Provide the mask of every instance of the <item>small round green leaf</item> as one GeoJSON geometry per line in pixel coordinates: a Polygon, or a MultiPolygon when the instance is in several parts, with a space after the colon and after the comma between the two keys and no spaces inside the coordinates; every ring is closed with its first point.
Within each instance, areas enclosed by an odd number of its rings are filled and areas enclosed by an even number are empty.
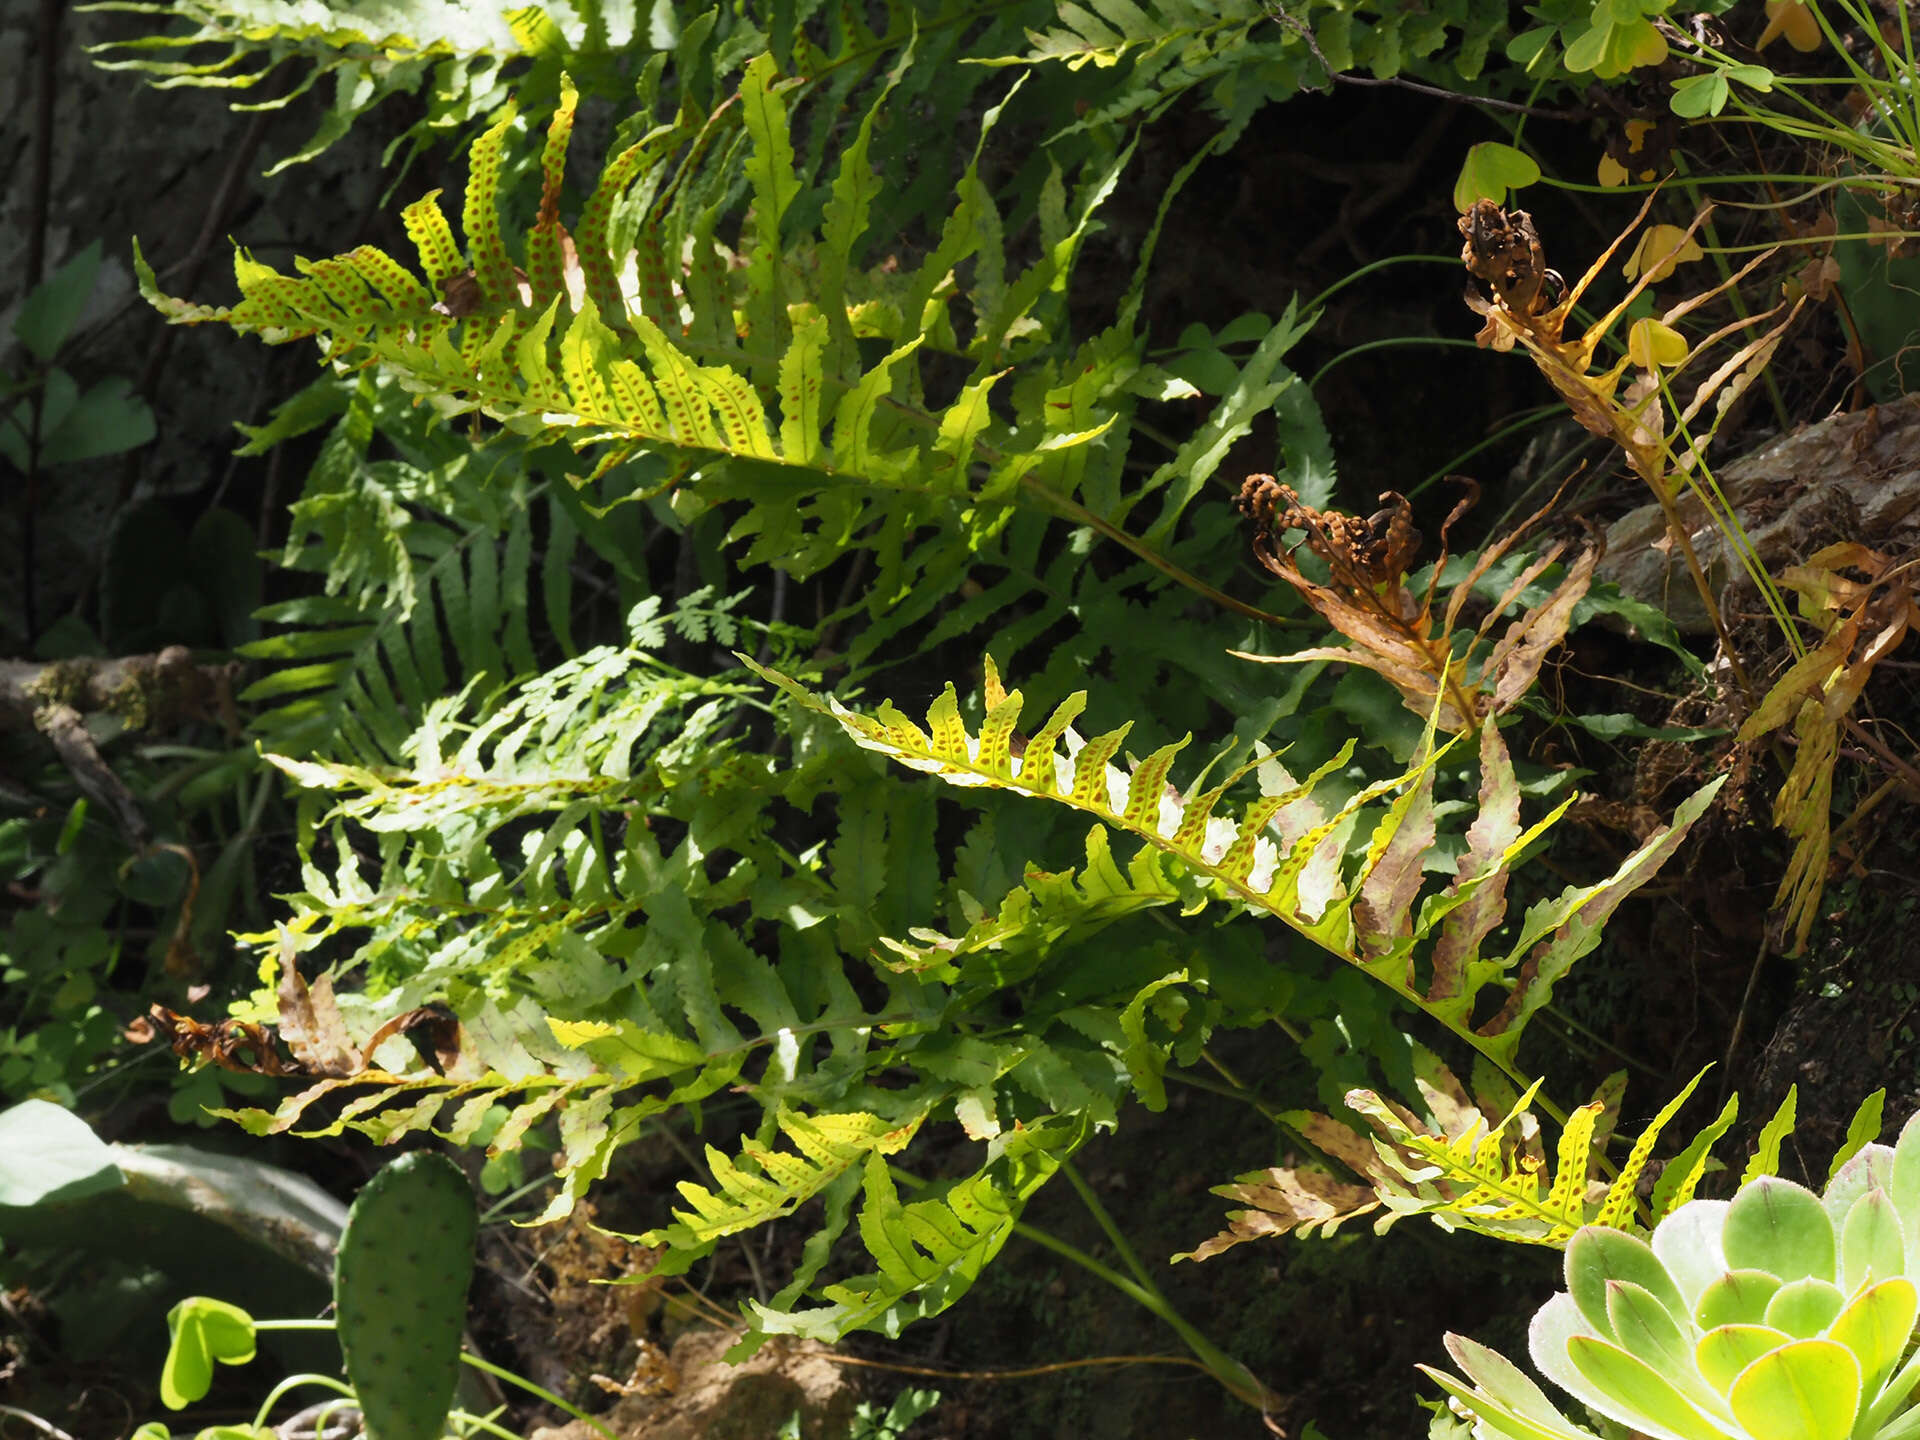
{"type": "Polygon", "coordinates": [[[168,1408],[178,1410],[203,1398],[210,1390],[214,1362],[238,1365],[251,1361],[256,1351],[253,1317],[237,1306],[207,1297],[193,1297],[176,1304],[167,1316],[171,1341],[160,1379],[160,1398],[168,1408]]]}
{"type": "Polygon", "coordinates": [[[1778,1278],[1763,1271],[1736,1270],[1728,1272],[1704,1289],[1694,1308],[1694,1320],[1699,1329],[1706,1330],[1729,1324],[1762,1324],[1764,1320],[1768,1303],[1781,1286],[1778,1278]]]}
{"type": "Polygon", "coordinates": [[[1847,1440],[1859,1405],[1861,1376],[1857,1360],[1848,1348],[1828,1339],[1797,1341],[1766,1354],[1743,1371],[1732,1386],[1728,1399],[1735,1418],[1755,1440],[1847,1440]]]}
{"type": "Polygon", "coordinates": [[[1552,26],[1541,26],[1523,32],[1510,39],[1505,48],[1506,57],[1530,70],[1542,55],[1551,55],[1551,44],[1557,32],[1552,26]]]}
{"type": "Polygon", "coordinates": [[[1542,174],[1534,159],[1514,147],[1498,142],[1481,142],[1471,147],[1463,164],[1453,192],[1454,208],[1464,214],[1477,200],[1486,199],[1504,207],[1509,193],[1537,182],[1542,174]]]}
{"type": "Polygon", "coordinates": [[[1837,1286],[1816,1278],[1808,1277],[1782,1285],[1768,1304],[1765,1323],[1798,1339],[1813,1339],[1823,1333],[1842,1310],[1845,1298],[1837,1286]]]}

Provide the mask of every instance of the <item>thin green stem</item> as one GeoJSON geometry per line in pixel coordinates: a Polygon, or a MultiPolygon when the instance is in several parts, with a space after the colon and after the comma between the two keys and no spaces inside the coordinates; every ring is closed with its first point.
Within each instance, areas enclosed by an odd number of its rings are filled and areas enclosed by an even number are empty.
{"type": "Polygon", "coordinates": [[[1156,1287],[1129,1278],[1060,1238],[1025,1222],[1015,1222],[1014,1233],[1051,1250],[1131,1298],[1174,1330],[1220,1384],[1238,1399],[1265,1412],[1271,1408],[1271,1391],[1243,1364],[1219,1348],[1180,1315],[1156,1287]]]}
{"type": "MultiPolygon", "coordinates": [[[[268,1416],[287,1393],[304,1385],[311,1385],[331,1390],[348,1400],[358,1403],[358,1398],[352,1388],[337,1378],[313,1373],[286,1376],[270,1389],[256,1413],[254,1424],[255,1428],[265,1428],[268,1416]]],[[[266,1329],[274,1322],[256,1322],[256,1329],[266,1329]]]]}
{"type": "Polygon", "coordinates": [[[1133,1248],[1090,1186],[1070,1161],[1062,1160],[1060,1168],[1139,1283],[1150,1288],[1154,1282],[1133,1248]]]}
{"type": "Polygon", "coordinates": [[[1407,498],[1412,500],[1484,451],[1497,445],[1516,434],[1566,412],[1564,404],[1557,401],[1527,411],[1439,466],[1407,491],[1407,498]]]}
{"type": "Polygon", "coordinates": [[[567,1400],[510,1371],[463,1350],[460,1359],[470,1366],[520,1388],[585,1424],[607,1440],[620,1440],[610,1430],[567,1400]]]}
{"type": "Polygon", "coordinates": [[[1328,372],[1344,361],[1369,352],[1390,348],[1419,347],[1457,348],[1478,351],[1482,348],[1475,340],[1440,336],[1397,336],[1363,343],[1341,352],[1330,359],[1317,371],[1308,383],[1308,391],[1315,391],[1328,372]]]}
{"type": "Polygon", "coordinates": [[[476,1429],[482,1430],[503,1440],[524,1440],[518,1433],[501,1426],[487,1416],[476,1415],[471,1412],[456,1410],[449,1414],[449,1419],[457,1418],[464,1424],[476,1429]]]}
{"type": "Polygon", "coordinates": [[[1309,313],[1319,310],[1332,297],[1348,286],[1372,273],[1394,265],[1410,263],[1430,263],[1457,269],[1461,263],[1458,255],[1401,254],[1387,257],[1370,263],[1350,272],[1314,297],[1303,309],[1309,313]]]}

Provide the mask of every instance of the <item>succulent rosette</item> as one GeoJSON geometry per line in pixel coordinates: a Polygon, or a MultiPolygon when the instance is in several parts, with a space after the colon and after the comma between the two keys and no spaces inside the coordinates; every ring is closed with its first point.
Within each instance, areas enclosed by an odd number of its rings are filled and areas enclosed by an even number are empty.
{"type": "MultiPolygon", "coordinates": [[[[1920,1122],[1908,1123],[1896,1146],[1866,1145],[1836,1173],[1823,1195],[1776,1177],[1751,1178],[1730,1201],[1693,1200],[1663,1218],[1648,1241],[1621,1230],[1589,1225],[1574,1234],[1565,1250],[1566,1287],[1535,1314],[1528,1347],[1539,1372],[1597,1415],[1657,1440],[1920,1440],[1920,1355],[1908,1356],[1920,1299],[1911,1271],[1920,1272],[1920,1122]]],[[[1426,1369],[1472,1419],[1476,1440],[1570,1440],[1594,1434],[1566,1418],[1536,1383],[1501,1354],[1464,1337],[1448,1335],[1447,1349],[1471,1383],[1426,1369]]]]}

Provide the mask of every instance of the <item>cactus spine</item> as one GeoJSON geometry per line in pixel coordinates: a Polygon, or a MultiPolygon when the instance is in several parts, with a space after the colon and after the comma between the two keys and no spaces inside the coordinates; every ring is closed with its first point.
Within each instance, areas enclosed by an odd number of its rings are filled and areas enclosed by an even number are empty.
{"type": "Polygon", "coordinates": [[[466,1177],[449,1159],[429,1151],[404,1154],[376,1174],[355,1199],[339,1246],[333,1281],[339,1336],[349,1378],[360,1399],[368,1440],[440,1440],[458,1377],[460,1345],[477,1228],[474,1199],[466,1177]]]}

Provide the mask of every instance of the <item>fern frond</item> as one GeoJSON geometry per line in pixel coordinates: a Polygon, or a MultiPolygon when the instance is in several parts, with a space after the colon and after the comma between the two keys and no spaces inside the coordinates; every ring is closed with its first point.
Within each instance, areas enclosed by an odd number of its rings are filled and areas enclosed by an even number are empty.
{"type": "Polygon", "coordinates": [[[425,94],[424,114],[399,137],[416,153],[442,135],[458,133],[502,103],[511,77],[520,94],[543,111],[557,101],[556,77],[564,67],[594,77],[597,93],[611,99],[628,95],[647,39],[644,26],[636,33],[632,8],[607,9],[596,0],[568,6],[472,7],[449,0],[409,0],[403,7],[335,6],[316,11],[279,0],[171,0],[166,5],[109,0],[82,9],[155,17],[152,33],[88,47],[101,69],[141,72],[159,87],[187,86],[235,91],[234,109],[280,109],[331,75],[335,94],[314,135],[267,173],[313,159],[343,137],[362,116],[391,96],[425,94]],[[300,75],[295,86],[262,103],[248,93],[285,65],[300,75]]]}
{"type": "Polygon", "coordinates": [[[497,199],[511,108],[474,143],[463,213],[470,282],[436,195],[423,196],[404,212],[425,280],[370,245],[284,276],[237,254],[240,303],[229,308],[194,306],[160,295],[144,259],[135,256],[144,294],[176,323],[220,323],[275,343],[315,337],[336,364],[381,367],[446,410],[482,410],[518,433],[598,452],[589,486],[643,452],[664,462],[664,482],[637,490],[630,475],[605,503],[685,485],[692,507],[746,501],[731,537],[748,542],[744,559],[808,575],[858,544],[880,554],[875,609],[912,588],[907,552],[916,530],[944,515],[954,551],[990,536],[1017,502],[1052,509],[1084,483],[1083,451],[1116,422],[1107,400],[1131,371],[1131,337],[1110,342],[1096,363],[1077,356],[1069,383],[1028,391],[1029,414],[1010,423],[994,417],[987,397],[1013,353],[1044,345],[1058,280],[1087,230],[1092,201],[1024,277],[1005,287],[998,223],[974,167],[962,177],[938,247],[911,274],[865,276],[858,288],[885,298],[859,301],[850,293],[851,258],[875,193],[864,145],[843,152],[821,234],[794,244],[781,223],[802,189],[781,96],[790,85],[763,55],[747,66],[739,109],[742,142],[712,162],[723,180],[738,148],[762,218],[744,269],[731,271],[711,236],[719,205],[698,203],[715,179],[677,155],[680,130],[657,130],[624,149],[604,171],[580,219],[578,280],[556,273],[564,233],[554,212],[575,93],[564,79],[541,157],[543,204],[523,247],[507,243],[497,199]],[[954,267],[976,262],[974,375],[946,405],[927,405],[924,374],[934,344],[959,350],[948,318],[954,267]],[[640,226],[640,272],[627,272],[613,222],[628,191],[669,197],[640,226]],[[650,275],[653,265],[684,252],[689,267],[676,285],[650,275]],[[863,363],[854,339],[878,336],[894,342],[877,360],[863,363]],[[802,289],[796,253],[821,277],[811,296],[802,289]]]}
{"type": "Polygon", "coordinates": [[[645,1244],[685,1249],[783,1218],[850,1170],[899,1152],[911,1141],[925,1115],[924,1111],[896,1123],[865,1112],[804,1115],[782,1110],[775,1119],[779,1133],[788,1140],[796,1154],[753,1143],[743,1146],[738,1162],[709,1145],[705,1154],[718,1192],[684,1180],[678,1187],[689,1208],[674,1211],[675,1225],[651,1231],[640,1238],[645,1244]]]}
{"type": "Polygon", "coordinates": [[[1322,949],[1357,966],[1436,1018],[1510,1073],[1523,1026],[1567,968],[1596,944],[1604,917],[1659,869],[1719,789],[1717,779],[1681,805],[1670,828],[1653,837],[1606,879],[1531,906],[1505,958],[1483,957],[1480,946],[1504,914],[1505,879],[1516,861],[1571,803],[1524,831],[1519,822],[1517,783],[1496,726],[1483,726],[1481,814],[1447,890],[1420,898],[1433,835],[1432,769],[1445,751],[1432,749],[1404,774],[1366,786],[1328,813],[1314,792],[1352,757],[1352,744],[1298,782],[1270,761],[1274,788],[1228,814],[1218,813],[1238,774],[1200,794],[1180,794],[1166,779],[1182,742],[1155,750],[1127,774],[1112,766],[1129,726],[1084,740],[1071,728],[1085,704],[1085,691],[1067,697],[1015,755],[1014,738],[1024,704],[1020,691],[1005,692],[989,658],[981,725],[969,734],[951,684],[929,710],[925,730],[887,703],[871,718],[815,696],[790,678],[740,657],[802,706],[832,716],[857,744],[956,786],[1005,789],[1071,806],[1164,851],[1200,882],[1201,893],[1273,916],[1322,949]],[[1362,857],[1345,858],[1344,837],[1383,801],[1362,857]],[[1490,1020],[1474,1023],[1476,1001],[1494,983],[1505,988],[1505,1002],[1490,1020]],[[1416,984],[1415,946],[1432,940],[1431,979],[1416,984]]]}
{"type": "Polygon", "coordinates": [[[1012,984],[1069,934],[1084,939],[1127,915],[1188,899],[1169,874],[1162,853],[1149,847],[1138,851],[1123,872],[1113,858],[1106,828],[1096,827],[1087,832],[1085,868],[1049,874],[1029,869],[1024,882],[1007,893],[991,916],[983,914],[962,934],[950,938],[930,929],[913,928],[907,940],[882,936],[881,943],[895,958],[886,961],[891,967],[953,983],[990,977],[994,985],[1012,984]]]}
{"type": "Polygon", "coordinates": [[[1058,0],[1056,25],[1027,31],[1031,48],[1025,55],[996,57],[988,64],[1056,64],[1117,72],[1109,95],[1067,132],[1145,112],[1157,113],[1187,91],[1201,90],[1235,135],[1261,106],[1328,83],[1328,73],[1364,69],[1381,79],[1409,70],[1428,77],[1472,80],[1479,75],[1490,47],[1508,36],[1506,10],[1490,0],[1449,0],[1414,11],[1376,0],[1347,3],[1319,0],[1290,8],[1283,21],[1255,0],[1085,0],[1058,0]]]}
{"type": "Polygon", "coordinates": [[[759,1334],[790,1334],[830,1341],[862,1328],[897,1336],[906,1324],[941,1313],[963,1294],[1011,1236],[1025,1202],[1053,1174],[1085,1136],[1081,1126],[1053,1120],[1005,1132],[989,1145],[989,1161],[981,1170],[928,1198],[902,1203],[887,1163],[877,1152],[867,1158],[858,1231],[877,1268],[871,1273],[823,1287],[828,1305],[782,1312],[748,1302],[759,1334]]]}
{"type": "Polygon", "coordinates": [[[1331,1234],[1344,1221],[1377,1211],[1376,1234],[1410,1215],[1427,1215],[1444,1229],[1465,1228],[1517,1243],[1561,1247],[1584,1224],[1643,1231],[1691,1196],[1710,1148],[1732,1121],[1727,1110],[1668,1165],[1671,1179],[1648,1206],[1640,1203],[1640,1181],[1656,1143],[1706,1073],[1700,1071],[1647,1125],[1611,1181],[1596,1175],[1607,1140],[1601,1123],[1616,1087],[1608,1084],[1567,1117],[1550,1167],[1538,1143],[1538,1125],[1529,1110],[1539,1082],[1511,1101],[1499,1121],[1490,1121],[1492,1097],[1472,1098],[1435,1055],[1416,1046],[1415,1073],[1430,1118],[1425,1119],[1367,1089],[1353,1090],[1345,1098],[1372,1131],[1370,1137],[1326,1116],[1295,1112],[1282,1122],[1359,1176],[1359,1185],[1338,1179],[1324,1165],[1309,1163],[1254,1172],[1212,1192],[1254,1207],[1229,1214],[1229,1228],[1178,1259],[1207,1259],[1245,1241],[1284,1234],[1331,1234]]]}

